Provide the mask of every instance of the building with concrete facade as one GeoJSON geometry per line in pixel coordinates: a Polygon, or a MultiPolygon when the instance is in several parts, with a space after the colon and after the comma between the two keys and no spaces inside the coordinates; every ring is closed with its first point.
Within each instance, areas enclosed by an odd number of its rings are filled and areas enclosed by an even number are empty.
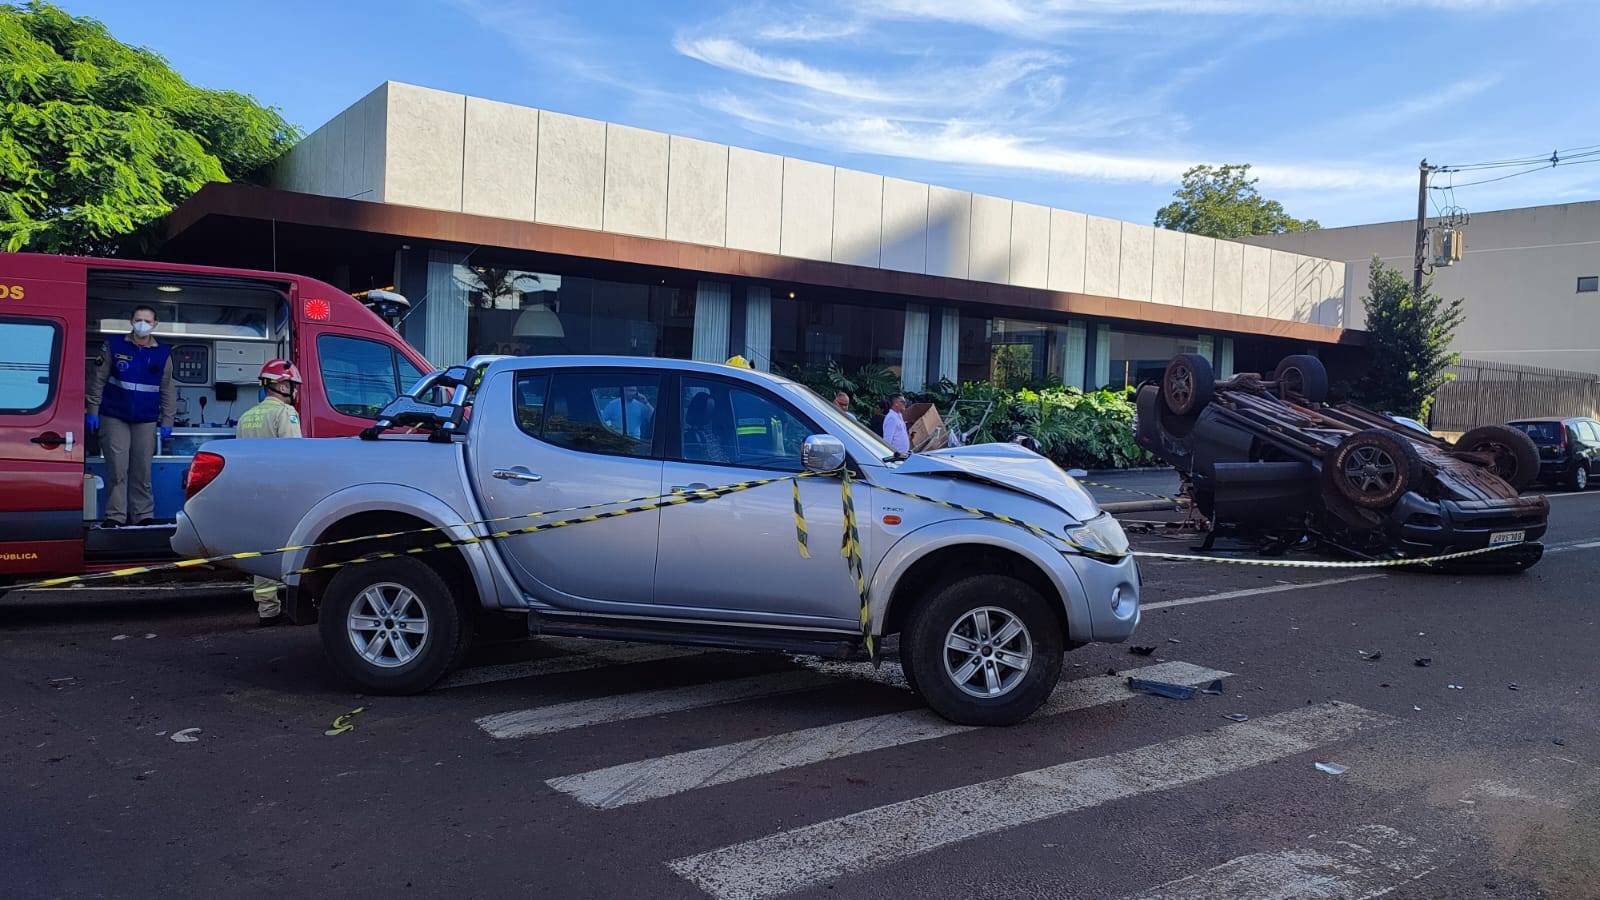
{"type": "Polygon", "coordinates": [[[1221,371],[1267,368],[1289,351],[1349,356],[1363,336],[1349,325],[1344,262],[1278,249],[1218,240],[543,110],[392,82],[384,84],[302,140],[277,165],[268,188],[210,185],[170,217],[169,256],[308,272],[355,290],[393,285],[416,304],[402,331],[433,363],[448,364],[478,353],[626,353],[722,360],[740,353],[762,368],[883,364],[913,390],[938,381],[989,379],[1002,359],[1040,378],[1089,387],[1135,383],[1158,372],[1175,352],[1204,352],[1221,371]]]}
{"type": "MultiPolygon", "coordinates": [[[[1465,229],[1465,250],[1459,263],[1433,269],[1435,288],[1444,298],[1464,298],[1465,317],[1456,335],[1455,348],[1465,359],[1600,374],[1600,201],[1473,213],[1465,229]]],[[[1243,239],[1250,244],[1341,261],[1346,275],[1344,295],[1352,299],[1347,325],[1358,328],[1365,324],[1361,298],[1366,295],[1372,256],[1410,276],[1414,261],[1415,221],[1408,220],[1243,239]]]]}

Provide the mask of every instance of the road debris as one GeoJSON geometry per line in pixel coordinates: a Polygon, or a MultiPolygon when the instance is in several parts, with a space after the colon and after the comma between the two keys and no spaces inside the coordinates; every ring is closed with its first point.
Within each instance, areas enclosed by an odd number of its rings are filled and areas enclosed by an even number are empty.
{"type": "Polygon", "coordinates": [[[1157,648],[1154,646],[1129,646],[1128,651],[1131,655],[1143,656],[1149,656],[1153,654],[1157,648]]]}
{"type": "Polygon", "coordinates": [[[1347,771],[1347,767],[1341,764],[1333,763],[1318,762],[1314,764],[1317,770],[1332,775],[1342,775],[1347,771]]]}
{"type": "Polygon", "coordinates": [[[1128,687],[1135,692],[1145,693],[1177,700],[1186,700],[1192,698],[1196,691],[1195,687],[1158,681],[1137,678],[1130,676],[1126,679],[1128,687]]]}
{"type": "Polygon", "coordinates": [[[1226,714],[1223,718],[1236,722],[1245,722],[1249,721],[1249,716],[1242,713],[1226,714]]]}
{"type": "Polygon", "coordinates": [[[1414,660],[1414,666],[1419,667],[1430,667],[1433,661],[1431,657],[1422,657],[1414,660]]]}
{"type": "Polygon", "coordinates": [[[337,736],[355,729],[354,718],[364,711],[365,707],[358,707],[346,713],[339,715],[333,722],[331,727],[323,732],[327,736],[337,736]]]}
{"type": "Polygon", "coordinates": [[[1200,693],[1218,696],[1223,695],[1224,691],[1224,686],[1221,679],[1217,679],[1200,689],[1200,693]]]}
{"type": "Polygon", "coordinates": [[[1447,688],[1453,690],[1464,690],[1464,686],[1452,683],[1447,684],[1447,688]]]}
{"type": "Polygon", "coordinates": [[[113,641],[120,641],[128,639],[129,635],[125,634],[117,634],[110,639],[113,641]]]}
{"type": "Polygon", "coordinates": [[[179,730],[172,733],[169,739],[174,742],[181,743],[191,743],[199,740],[198,735],[202,733],[202,729],[194,727],[179,730]]]}
{"type": "Polygon", "coordinates": [[[1358,654],[1365,660],[1370,661],[1376,661],[1382,659],[1382,652],[1375,650],[1370,652],[1363,650],[1358,650],[1358,654]]]}
{"type": "Polygon", "coordinates": [[[1507,686],[1508,690],[1515,691],[1520,691],[1520,686],[1516,683],[1508,683],[1507,686]]]}

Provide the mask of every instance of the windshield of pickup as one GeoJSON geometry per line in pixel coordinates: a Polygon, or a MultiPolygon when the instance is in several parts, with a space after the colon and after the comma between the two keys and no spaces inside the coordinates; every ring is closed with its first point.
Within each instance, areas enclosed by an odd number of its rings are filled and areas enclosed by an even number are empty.
{"type": "Polygon", "coordinates": [[[882,462],[891,462],[898,458],[898,454],[884,442],[882,438],[854,418],[841,412],[810,389],[799,383],[785,380],[780,383],[796,402],[802,404],[808,412],[824,420],[830,431],[841,431],[847,433],[864,445],[882,462]]]}

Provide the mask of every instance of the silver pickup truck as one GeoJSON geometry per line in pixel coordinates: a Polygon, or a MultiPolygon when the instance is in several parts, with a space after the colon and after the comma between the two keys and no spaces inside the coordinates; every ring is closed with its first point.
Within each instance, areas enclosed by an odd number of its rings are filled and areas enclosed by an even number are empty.
{"type": "Polygon", "coordinates": [[[904,457],[805,387],[782,377],[732,366],[627,357],[480,358],[429,376],[393,403],[359,439],[233,440],[205,444],[196,459],[172,546],[186,558],[316,545],[227,563],[242,571],[286,582],[288,615],[299,624],[317,622],[331,664],[366,692],[405,693],[426,689],[462,660],[475,629],[501,612],[527,620],[528,633],[783,651],[850,659],[895,633],[908,682],[936,712],[963,724],[1010,724],[1032,714],[1058,683],[1064,650],[1093,641],[1123,642],[1139,624],[1139,574],[1120,526],[1068,475],[1045,458],[1014,444],[983,445],[904,457]],[[850,471],[865,603],[842,545],[846,522],[841,472],[850,471]],[[572,524],[485,540],[491,534],[556,522],[572,524]],[[718,490],[754,480],[768,483],[742,490],[718,490]]]}

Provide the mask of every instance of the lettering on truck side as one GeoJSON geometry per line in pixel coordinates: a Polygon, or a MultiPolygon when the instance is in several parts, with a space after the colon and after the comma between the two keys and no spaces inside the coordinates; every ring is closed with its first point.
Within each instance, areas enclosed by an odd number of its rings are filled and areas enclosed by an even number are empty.
{"type": "Polygon", "coordinates": [[[21,300],[25,299],[25,289],[23,285],[11,285],[0,283],[0,300],[6,299],[17,300],[21,300]]]}
{"type": "Polygon", "coordinates": [[[40,559],[36,552],[5,552],[0,554],[0,561],[31,561],[40,559]]]}

